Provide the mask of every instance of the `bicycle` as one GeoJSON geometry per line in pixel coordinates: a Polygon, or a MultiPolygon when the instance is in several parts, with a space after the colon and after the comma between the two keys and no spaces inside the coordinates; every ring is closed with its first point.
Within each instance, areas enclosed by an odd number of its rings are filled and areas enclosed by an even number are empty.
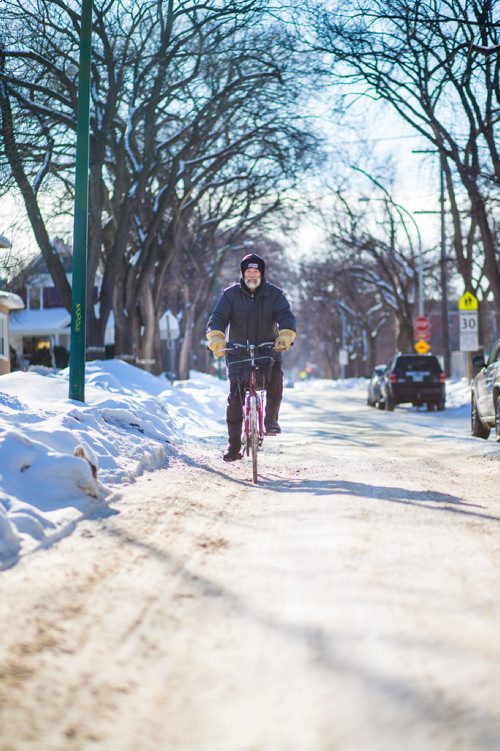
{"type": "Polygon", "coordinates": [[[244,345],[233,343],[225,349],[226,353],[238,354],[243,352],[249,355],[249,357],[227,362],[228,371],[234,377],[243,381],[245,385],[245,397],[243,403],[242,454],[247,456],[252,455],[252,478],[255,485],[258,480],[258,452],[262,448],[264,437],[264,414],[266,395],[266,378],[274,363],[274,359],[271,354],[257,355],[256,350],[266,347],[274,349],[274,341],[253,345],[248,343],[244,345]]]}

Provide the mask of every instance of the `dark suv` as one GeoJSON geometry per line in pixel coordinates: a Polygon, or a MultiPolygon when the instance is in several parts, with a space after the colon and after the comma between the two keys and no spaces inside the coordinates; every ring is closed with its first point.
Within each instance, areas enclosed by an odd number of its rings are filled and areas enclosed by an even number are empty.
{"type": "Polygon", "coordinates": [[[445,407],[445,375],[437,358],[433,355],[397,354],[389,361],[385,372],[382,392],[385,409],[391,412],[398,403],[411,403],[415,406],[426,404],[428,410],[437,409],[442,411],[445,407]]]}

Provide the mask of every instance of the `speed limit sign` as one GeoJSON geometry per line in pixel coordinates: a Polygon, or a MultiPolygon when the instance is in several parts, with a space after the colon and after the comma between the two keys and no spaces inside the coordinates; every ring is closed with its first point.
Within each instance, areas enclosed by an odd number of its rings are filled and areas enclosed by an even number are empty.
{"type": "Polygon", "coordinates": [[[459,312],[459,317],[460,351],[474,351],[478,349],[478,300],[471,292],[466,290],[464,294],[459,300],[458,304],[459,312]]]}
{"type": "Polygon", "coordinates": [[[477,311],[472,311],[468,312],[464,311],[460,311],[460,351],[474,351],[478,349],[478,320],[477,311]]]}

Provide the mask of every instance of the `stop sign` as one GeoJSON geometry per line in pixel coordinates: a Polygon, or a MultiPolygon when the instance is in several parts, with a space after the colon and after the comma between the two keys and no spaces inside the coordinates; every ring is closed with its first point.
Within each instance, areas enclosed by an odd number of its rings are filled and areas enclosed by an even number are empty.
{"type": "Polygon", "coordinates": [[[415,340],[428,340],[430,336],[429,320],[424,316],[419,316],[414,319],[413,326],[414,336],[415,340]]]}

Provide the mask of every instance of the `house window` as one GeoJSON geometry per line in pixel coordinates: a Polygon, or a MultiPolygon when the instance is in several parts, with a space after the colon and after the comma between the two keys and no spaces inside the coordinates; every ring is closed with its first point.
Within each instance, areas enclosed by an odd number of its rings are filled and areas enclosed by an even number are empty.
{"type": "Polygon", "coordinates": [[[29,286],[27,289],[28,294],[27,307],[32,310],[37,310],[41,308],[41,288],[34,286],[29,286]]]}
{"type": "Polygon", "coordinates": [[[62,300],[55,287],[43,287],[43,296],[42,303],[44,309],[58,307],[64,307],[62,300]]]}
{"type": "Polygon", "coordinates": [[[7,318],[4,314],[0,314],[0,358],[4,359],[8,359],[7,354],[8,349],[7,336],[7,318]]]}
{"type": "Polygon", "coordinates": [[[23,357],[27,359],[31,365],[44,365],[52,368],[51,346],[50,337],[23,337],[23,357]]]}

